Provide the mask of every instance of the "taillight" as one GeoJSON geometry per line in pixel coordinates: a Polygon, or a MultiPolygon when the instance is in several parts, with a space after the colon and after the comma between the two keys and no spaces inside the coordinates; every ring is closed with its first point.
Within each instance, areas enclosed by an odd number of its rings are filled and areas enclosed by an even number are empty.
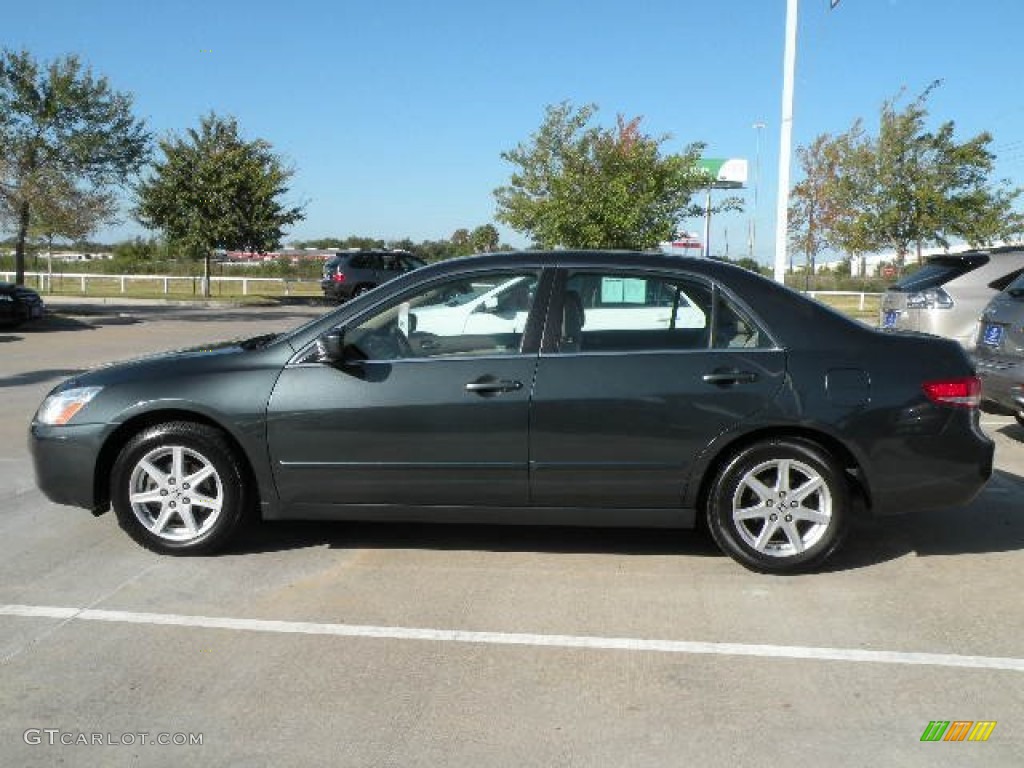
{"type": "Polygon", "coordinates": [[[915,309],[949,309],[954,306],[954,302],[947,292],[940,288],[935,288],[917,292],[909,293],[907,297],[907,307],[915,309]]]}
{"type": "Polygon", "coordinates": [[[981,379],[975,376],[925,382],[922,387],[927,397],[933,402],[941,404],[967,408],[976,408],[980,405],[981,397],[981,379]]]}
{"type": "Polygon", "coordinates": [[[335,272],[331,278],[332,282],[337,283],[343,283],[345,280],[345,275],[340,272],[335,272]]]}

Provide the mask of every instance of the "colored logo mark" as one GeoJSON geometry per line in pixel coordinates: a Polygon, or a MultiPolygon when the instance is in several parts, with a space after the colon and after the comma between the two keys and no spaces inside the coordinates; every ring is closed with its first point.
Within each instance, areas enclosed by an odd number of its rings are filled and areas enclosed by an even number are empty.
{"type": "Polygon", "coordinates": [[[919,741],[955,741],[959,742],[966,741],[988,741],[998,721],[929,721],[919,741]]]}

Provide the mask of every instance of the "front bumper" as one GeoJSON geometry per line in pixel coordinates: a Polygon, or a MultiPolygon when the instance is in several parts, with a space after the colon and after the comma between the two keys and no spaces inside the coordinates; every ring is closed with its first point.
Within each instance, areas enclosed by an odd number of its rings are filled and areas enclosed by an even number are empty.
{"type": "Polygon", "coordinates": [[[97,494],[95,471],[98,458],[108,426],[103,424],[51,426],[33,422],[29,434],[29,448],[33,462],[37,485],[47,498],[56,503],[84,508],[94,512],[101,511],[106,505],[97,498],[106,494],[97,494]]]}

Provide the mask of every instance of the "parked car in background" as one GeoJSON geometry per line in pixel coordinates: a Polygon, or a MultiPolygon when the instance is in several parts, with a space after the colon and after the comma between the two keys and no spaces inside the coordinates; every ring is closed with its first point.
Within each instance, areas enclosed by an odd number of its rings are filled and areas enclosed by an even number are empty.
{"type": "Polygon", "coordinates": [[[814,569],[838,547],[854,515],[887,515],[964,504],[991,475],[994,445],[979,427],[980,383],[963,348],[949,340],[919,334],[881,333],[754,273],[722,262],[650,253],[556,251],[490,255],[446,261],[413,271],[289,333],[169,353],[79,374],[51,390],[32,421],[30,442],[38,484],[50,500],[101,512],[112,506],[123,529],[144,547],[170,554],[208,553],[224,546],[243,519],[255,510],[266,520],[314,519],[687,528],[703,523],[722,550],[746,567],[768,573],[814,569]]]}
{"type": "Polygon", "coordinates": [[[0,282],[0,327],[9,328],[15,328],[28,321],[40,319],[45,315],[45,308],[43,300],[35,290],[27,287],[5,282],[0,282]]]}
{"type": "Polygon", "coordinates": [[[366,292],[379,285],[414,269],[424,266],[425,262],[405,251],[389,250],[353,250],[335,253],[327,258],[324,264],[321,285],[325,298],[341,302],[366,292]]]}
{"type": "Polygon", "coordinates": [[[882,299],[880,310],[880,327],[886,330],[894,329],[924,332],[956,340],[967,349],[973,348],[978,330],[978,319],[988,302],[1024,271],[1024,248],[1006,247],[929,257],[923,267],[901,279],[887,290],[882,299]]]}
{"type": "Polygon", "coordinates": [[[988,304],[983,313],[973,355],[977,370],[982,380],[982,396],[984,400],[1002,409],[1010,410],[1015,416],[1018,423],[1024,426],[1024,275],[1020,275],[988,304]]]}

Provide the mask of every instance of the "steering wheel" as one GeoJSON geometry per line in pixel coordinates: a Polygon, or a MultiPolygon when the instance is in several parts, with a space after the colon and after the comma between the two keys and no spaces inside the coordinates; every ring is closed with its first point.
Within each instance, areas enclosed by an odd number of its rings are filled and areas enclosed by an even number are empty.
{"type": "Polygon", "coordinates": [[[415,356],[412,346],[408,338],[399,327],[396,321],[388,327],[387,332],[388,339],[394,344],[395,350],[394,358],[407,358],[415,356]]]}

